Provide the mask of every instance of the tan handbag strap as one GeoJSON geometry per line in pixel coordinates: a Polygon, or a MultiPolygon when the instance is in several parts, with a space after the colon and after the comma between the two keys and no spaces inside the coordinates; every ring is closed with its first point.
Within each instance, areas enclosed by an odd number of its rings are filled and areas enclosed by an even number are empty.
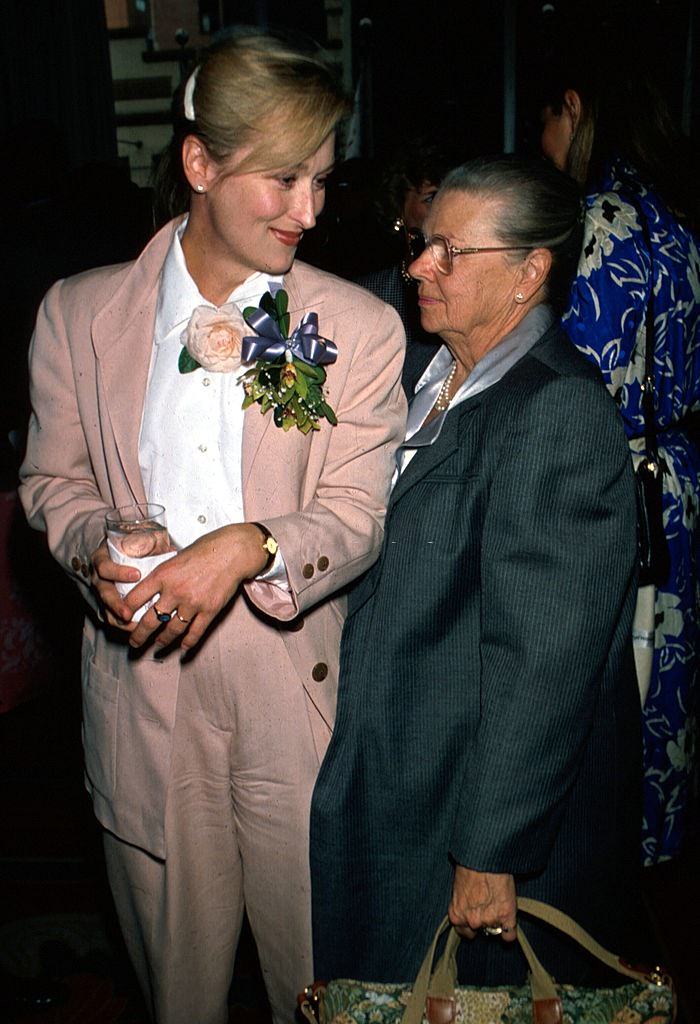
{"type": "Polygon", "coordinates": [[[640,969],[636,969],[626,964],[616,955],[610,952],[603,947],[588,933],[570,917],[547,903],[526,897],[519,897],[517,901],[518,909],[551,925],[569,936],[596,958],[610,968],[637,981],[648,981],[648,972],[640,969]]]}
{"type": "Polygon", "coordinates": [[[456,950],[461,938],[450,925],[449,919],[446,915],[439,926],[414,983],[413,992],[403,1018],[405,1024],[421,1024],[425,1002],[429,989],[436,995],[453,995],[457,982],[456,950]],[[433,972],[433,966],[437,944],[441,936],[450,927],[450,931],[444,953],[433,972]],[[417,999],[418,1016],[409,1015],[409,1010],[417,999]],[[422,991],[422,999],[419,998],[422,991]]]}
{"type": "MultiPolygon", "coordinates": [[[[421,1024],[429,994],[431,999],[438,1001],[453,999],[457,981],[456,951],[461,940],[446,916],[439,925],[430,948],[419,971],[402,1019],[402,1024],[421,1024]],[[446,928],[450,928],[444,952],[433,970],[436,946],[446,928]]],[[[517,901],[519,911],[541,919],[571,937],[595,957],[614,970],[635,980],[644,982],[650,980],[646,972],[626,966],[619,958],[602,947],[582,928],[572,919],[550,905],[534,899],[519,897],[517,901]]],[[[516,931],[516,938],[528,963],[533,1004],[548,1005],[559,1000],[555,983],[539,961],[519,924],[516,931]]],[[[539,1019],[536,1013],[533,1019],[539,1019]]]]}

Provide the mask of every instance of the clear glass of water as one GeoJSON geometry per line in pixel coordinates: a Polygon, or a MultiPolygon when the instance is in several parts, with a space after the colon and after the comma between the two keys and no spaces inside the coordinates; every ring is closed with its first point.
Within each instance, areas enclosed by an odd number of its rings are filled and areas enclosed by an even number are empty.
{"type": "MultiPolygon", "coordinates": [[[[132,566],[139,569],[142,579],[161,563],[175,555],[177,551],[168,534],[165,507],[154,503],[139,503],[111,509],[105,516],[107,544],[112,560],[119,564],[132,566]]],[[[155,604],[160,595],[155,594],[133,614],[132,621],[138,621],[148,609],[155,604]]],[[[116,582],[115,586],[122,597],[126,596],[136,583],[116,582]]]]}

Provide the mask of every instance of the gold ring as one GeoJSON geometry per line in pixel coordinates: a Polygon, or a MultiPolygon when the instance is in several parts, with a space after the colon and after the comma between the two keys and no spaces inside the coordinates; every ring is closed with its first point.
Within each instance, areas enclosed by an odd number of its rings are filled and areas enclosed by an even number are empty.
{"type": "Polygon", "coordinates": [[[183,618],[176,609],[175,614],[176,616],[179,621],[184,624],[189,624],[191,620],[183,618]]]}

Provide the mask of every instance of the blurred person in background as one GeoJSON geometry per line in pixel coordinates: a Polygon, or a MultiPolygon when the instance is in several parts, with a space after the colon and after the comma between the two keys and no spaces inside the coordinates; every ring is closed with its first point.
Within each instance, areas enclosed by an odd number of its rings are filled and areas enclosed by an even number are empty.
{"type": "Polygon", "coordinates": [[[647,68],[628,70],[594,66],[589,56],[577,71],[575,60],[553,73],[543,88],[541,150],[556,166],[570,174],[585,191],[587,211],[582,254],[563,325],[576,347],[599,367],[622,417],[635,467],[648,455],[643,408],[648,307],[652,302],[653,334],[653,421],[662,481],[663,527],[670,563],[667,577],[648,595],[647,623],[641,623],[636,642],[647,649],[647,667],[639,672],[644,704],[645,793],[642,862],[648,866],[678,855],[687,828],[692,777],[697,768],[697,724],[700,663],[700,456],[696,442],[700,392],[700,244],[696,235],[698,204],[697,182],[692,179],[688,148],[647,68]]]}
{"type": "Polygon", "coordinates": [[[423,246],[422,227],[440,183],[449,165],[448,155],[434,142],[417,138],[406,143],[391,155],[378,182],[374,204],[378,221],[390,247],[388,264],[356,278],[357,282],[397,309],[406,330],[407,347],[402,378],[406,392],[410,396],[420,375],[439,347],[432,336],[423,329],[418,306],[416,283],[408,273],[408,266],[423,246]]]}

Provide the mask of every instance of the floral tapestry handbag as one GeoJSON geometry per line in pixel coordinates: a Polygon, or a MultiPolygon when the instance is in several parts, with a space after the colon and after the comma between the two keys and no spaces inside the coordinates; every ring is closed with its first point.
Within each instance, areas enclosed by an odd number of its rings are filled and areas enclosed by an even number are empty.
{"type": "Polygon", "coordinates": [[[569,917],[549,905],[533,899],[518,898],[518,909],[521,914],[530,914],[559,929],[607,966],[629,978],[630,982],[618,988],[586,988],[556,984],[543,968],[532,949],[519,922],[517,928],[517,939],[528,963],[530,975],[528,985],[514,988],[505,987],[483,988],[457,985],[456,953],[460,938],[446,916],[440,925],[413,986],[371,983],[344,979],[309,987],[301,998],[301,1010],[306,1020],[320,1024],[485,1024],[671,1024],[675,1019],[675,997],[671,979],[658,967],[650,971],[632,968],[617,956],[607,951],[569,917]],[[433,969],[437,942],[448,928],[449,933],[442,957],[433,969]]]}

